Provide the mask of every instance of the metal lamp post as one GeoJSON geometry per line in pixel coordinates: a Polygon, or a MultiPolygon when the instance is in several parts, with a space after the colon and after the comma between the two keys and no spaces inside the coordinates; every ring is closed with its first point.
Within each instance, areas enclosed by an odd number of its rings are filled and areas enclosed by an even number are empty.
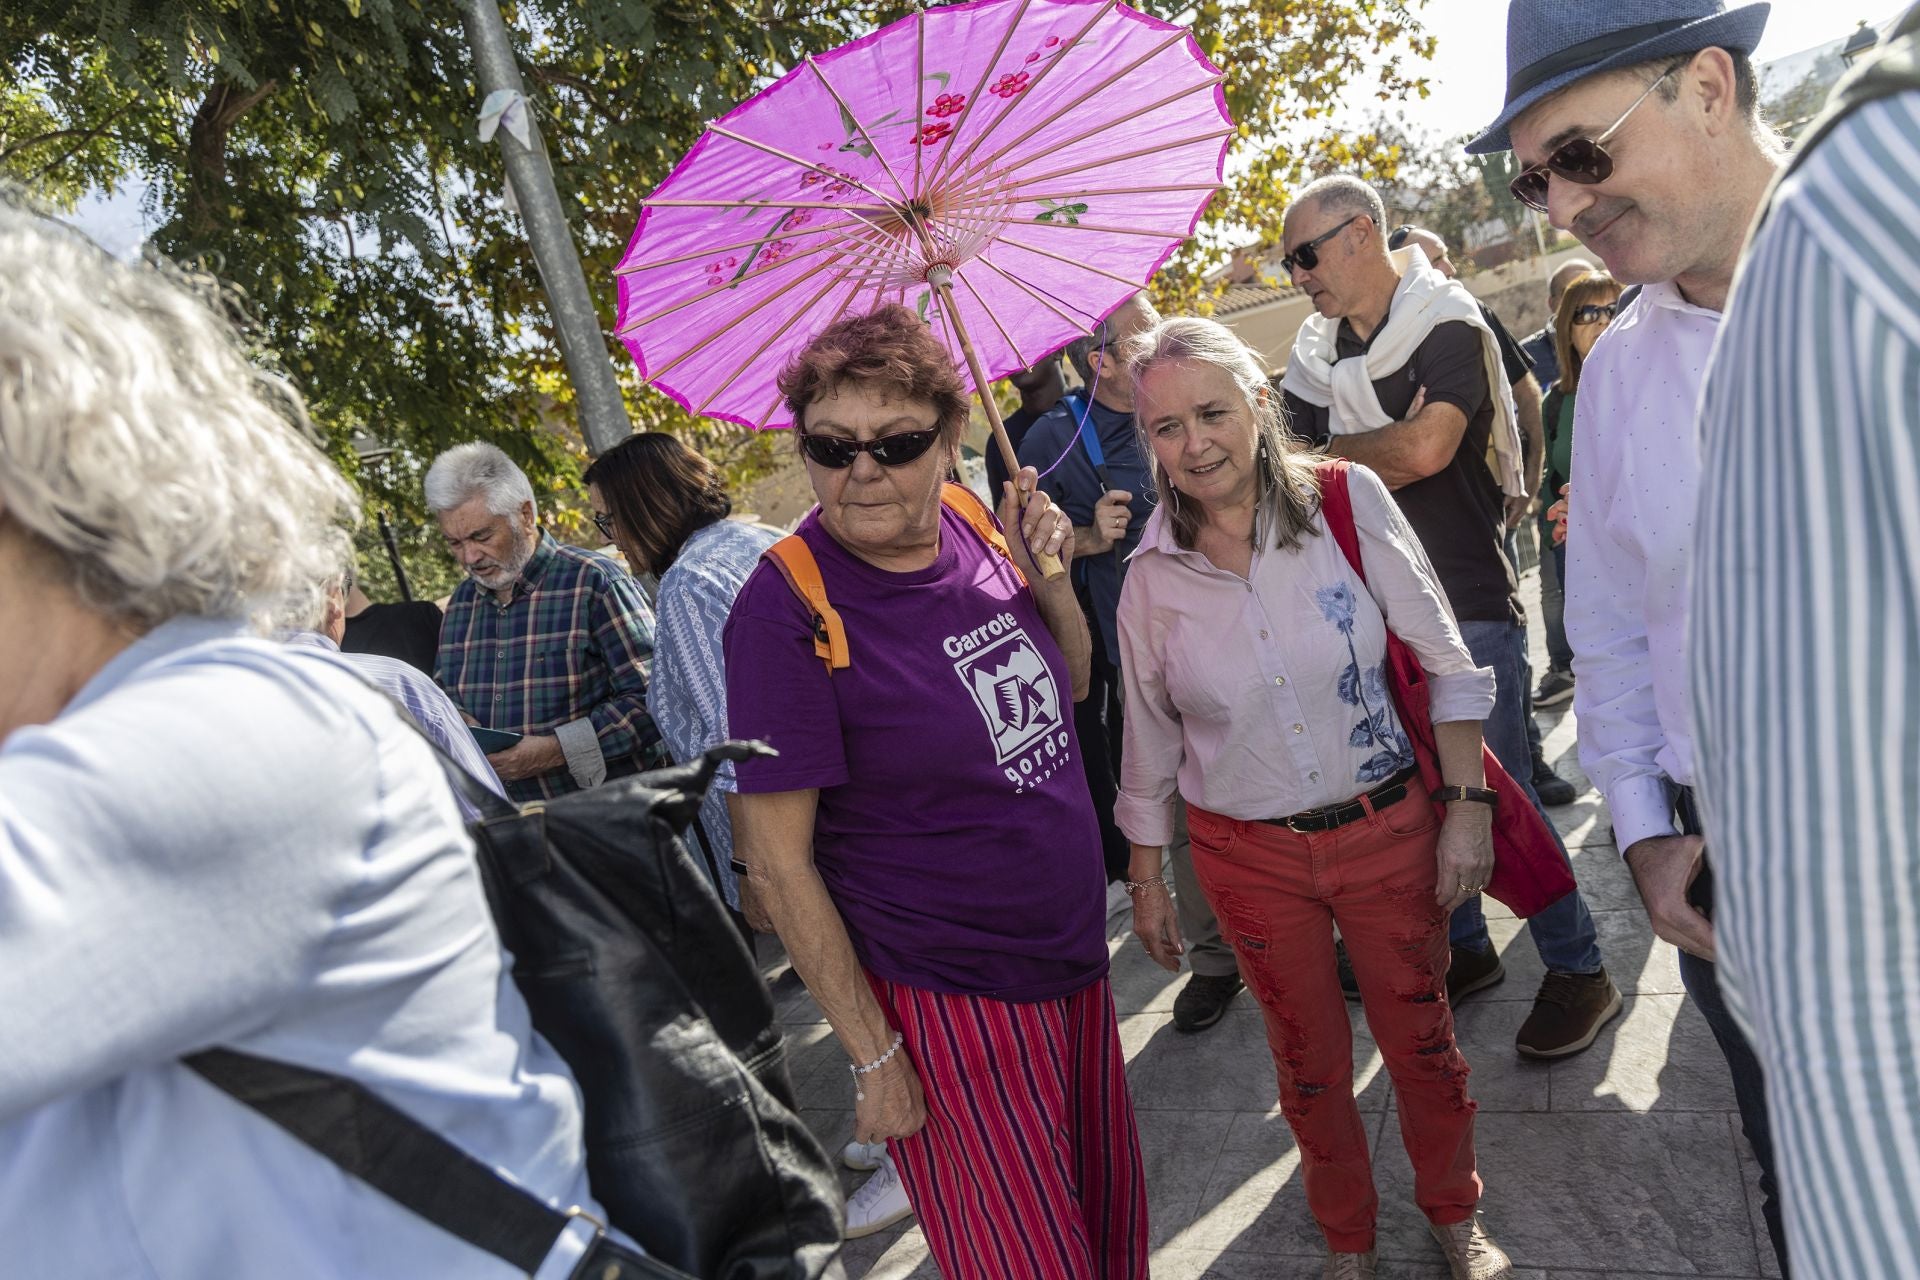
{"type": "MultiPolygon", "coordinates": [[[[561,203],[554,185],[551,167],[531,112],[526,111],[526,143],[506,128],[498,133],[507,171],[554,320],[556,334],[577,396],[581,428],[589,450],[597,455],[628,437],[632,430],[561,203]]],[[[505,89],[524,97],[524,90],[507,29],[495,0],[460,0],[459,7],[483,96],[505,89]]]]}

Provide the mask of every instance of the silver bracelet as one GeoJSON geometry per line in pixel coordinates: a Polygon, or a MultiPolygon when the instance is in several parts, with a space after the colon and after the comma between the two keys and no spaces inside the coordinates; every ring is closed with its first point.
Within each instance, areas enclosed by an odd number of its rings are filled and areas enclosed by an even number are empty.
{"type": "Polygon", "coordinates": [[[902,1032],[896,1031],[890,1048],[882,1055],[873,1061],[863,1066],[850,1065],[848,1069],[854,1075],[856,1086],[856,1101],[864,1101],[865,1095],[861,1085],[861,1077],[876,1071],[888,1063],[902,1047],[903,1037],[902,1032]]]}
{"type": "Polygon", "coordinates": [[[1144,880],[1136,881],[1129,879],[1124,882],[1125,888],[1130,894],[1140,890],[1156,886],[1165,889],[1170,887],[1167,879],[1163,876],[1156,876],[1144,880]]]}

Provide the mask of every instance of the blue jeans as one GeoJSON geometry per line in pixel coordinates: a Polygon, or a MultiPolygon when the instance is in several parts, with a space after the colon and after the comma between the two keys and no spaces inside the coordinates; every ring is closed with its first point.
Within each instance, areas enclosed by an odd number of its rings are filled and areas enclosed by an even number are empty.
{"type": "MultiPolygon", "coordinates": [[[[1525,628],[1512,621],[1462,621],[1458,627],[1476,665],[1493,668],[1496,680],[1496,703],[1483,728],[1485,742],[1508,773],[1520,784],[1537,810],[1541,808],[1532,787],[1532,766],[1527,733],[1530,667],[1527,660],[1525,628]]],[[[1603,968],[1594,921],[1578,889],[1528,921],[1529,932],[1548,971],[1589,975],[1603,968]]],[[[1451,917],[1450,940],[1455,947],[1483,953],[1492,946],[1478,896],[1456,908],[1451,917]]],[[[1556,830],[1546,821],[1563,858],[1567,855],[1556,830]]]]}

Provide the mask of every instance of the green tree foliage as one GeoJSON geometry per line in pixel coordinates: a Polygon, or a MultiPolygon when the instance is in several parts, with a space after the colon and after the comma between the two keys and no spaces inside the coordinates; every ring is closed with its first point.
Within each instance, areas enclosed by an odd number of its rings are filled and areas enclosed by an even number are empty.
{"type": "Polygon", "coordinates": [[[1227,188],[1214,199],[1200,233],[1169,263],[1154,287],[1160,301],[1171,308],[1206,303],[1205,278],[1230,245],[1252,255],[1278,244],[1288,194],[1313,176],[1347,171],[1378,182],[1394,178],[1401,155],[1395,140],[1374,130],[1339,128],[1338,118],[1369,102],[1378,107],[1424,99],[1428,86],[1409,66],[1432,55],[1436,42],[1419,27],[1417,14],[1426,0],[1204,0],[1200,4],[1148,3],[1140,7],[1191,27],[1205,54],[1224,71],[1227,103],[1239,130],[1239,141],[1228,161],[1227,188]]]}
{"type": "MultiPolygon", "coordinates": [[[[12,0],[0,7],[0,171],[55,205],[70,207],[87,192],[144,183],[154,251],[211,270],[234,288],[261,353],[300,384],[335,456],[376,509],[390,511],[418,589],[435,594],[453,580],[420,500],[420,472],[438,449],[475,437],[497,441],[527,467],[565,532],[587,538],[576,491],[584,450],[571,424],[571,392],[518,221],[506,204],[498,152],[476,138],[477,97],[462,29],[452,5],[412,0],[12,0]]],[[[613,272],[642,200],[713,119],[767,83],[806,52],[823,50],[908,11],[904,3],[819,5],[809,0],[519,0],[502,6],[520,44],[522,69],[605,328],[611,333],[616,291],[613,272]]],[[[1393,156],[1375,140],[1337,138],[1326,119],[1344,86],[1364,82],[1389,101],[1421,92],[1402,60],[1430,51],[1410,12],[1423,0],[1149,0],[1141,7],[1190,26],[1227,77],[1227,96],[1242,134],[1205,234],[1178,255],[1159,287],[1171,302],[1191,300],[1225,240],[1276,236],[1283,193],[1311,167],[1390,172],[1393,156]]],[[[779,442],[699,421],[643,387],[615,349],[637,428],[674,430],[721,462],[737,484],[773,467],[779,442]]],[[[369,521],[362,561],[376,595],[388,579],[369,521]]]]}

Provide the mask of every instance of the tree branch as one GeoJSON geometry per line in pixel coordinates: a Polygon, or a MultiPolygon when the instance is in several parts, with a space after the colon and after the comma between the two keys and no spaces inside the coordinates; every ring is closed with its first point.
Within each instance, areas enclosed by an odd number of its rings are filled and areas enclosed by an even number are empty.
{"type": "Polygon", "coordinates": [[[224,80],[215,84],[203,100],[190,127],[186,161],[187,180],[186,227],[196,241],[216,231],[224,221],[221,198],[227,185],[227,144],[231,128],[250,110],[278,89],[278,79],[267,79],[251,91],[243,92],[224,80]]]}
{"type": "Polygon", "coordinates": [[[544,84],[572,89],[577,92],[608,121],[617,125],[625,125],[626,119],[622,112],[602,99],[590,82],[571,74],[543,67],[531,67],[530,72],[534,78],[544,84]]]}

